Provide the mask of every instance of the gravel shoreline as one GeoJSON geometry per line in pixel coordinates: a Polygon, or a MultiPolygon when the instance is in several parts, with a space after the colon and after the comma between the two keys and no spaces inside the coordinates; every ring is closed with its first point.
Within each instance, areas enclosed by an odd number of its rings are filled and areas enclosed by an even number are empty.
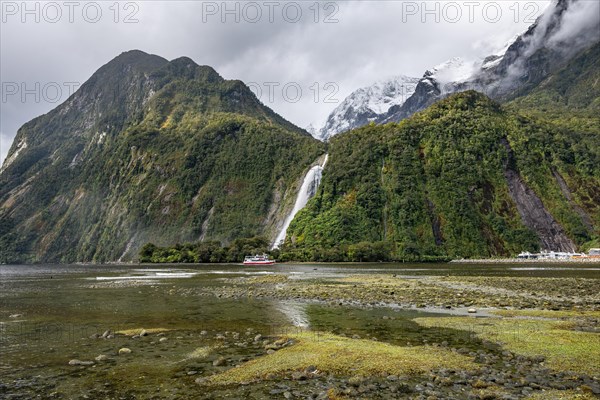
{"type": "MultiPolygon", "coordinates": [[[[223,277],[208,286],[182,286],[153,283],[156,294],[189,298],[201,307],[204,297],[286,300],[325,305],[328,312],[369,314],[359,335],[340,326],[335,332],[297,330],[275,332],[250,329],[232,331],[209,329],[168,330],[152,327],[113,332],[101,330],[89,337],[82,338],[78,351],[64,351],[59,380],[34,376],[31,381],[19,380],[0,384],[0,397],[19,399],[38,397],[66,399],[73,398],[69,380],[87,381],[82,397],[91,399],[186,398],[210,399],[231,398],[315,399],[514,400],[594,399],[600,396],[600,372],[589,359],[592,354],[600,354],[600,342],[589,342],[600,335],[600,296],[597,279],[482,276],[402,276],[391,274],[347,274],[343,276],[303,278],[282,272],[266,275],[223,277]],[[586,368],[557,368],[557,354],[551,352],[555,341],[576,342],[568,364],[586,368]],[[401,308],[463,315],[456,318],[403,316],[401,308]],[[435,364],[418,371],[400,369],[398,361],[390,362],[391,355],[418,357],[411,364],[421,368],[428,362],[435,364]],[[170,387],[160,391],[139,379],[142,372],[158,382],[169,382],[170,387]],[[521,352],[532,338],[539,344],[533,351],[521,352]],[[459,322],[457,326],[442,326],[450,320],[459,322]],[[403,337],[405,329],[410,335],[410,341],[403,337]],[[122,383],[135,380],[140,386],[122,383]],[[149,359],[155,361],[151,367],[146,365],[149,359]],[[177,360],[172,354],[183,354],[177,360]]],[[[121,289],[120,282],[93,282],[93,290],[121,289]]],[[[122,284],[126,287],[147,284],[133,280],[122,284]]],[[[358,321],[359,316],[353,315],[348,320],[358,321]]]]}
{"type": "Polygon", "coordinates": [[[313,300],[340,305],[363,306],[387,306],[411,308],[436,308],[449,309],[476,308],[563,310],[596,311],[600,310],[600,293],[598,289],[598,280],[581,278],[480,277],[399,277],[395,275],[351,275],[340,278],[318,279],[292,279],[283,274],[260,277],[222,278],[224,285],[200,290],[200,294],[211,294],[226,298],[268,298],[288,300],[313,300]]]}
{"type": "Polygon", "coordinates": [[[497,259],[461,259],[451,260],[450,263],[459,264],[541,264],[560,264],[564,263],[569,264],[589,264],[600,265],[600,258],[588,258],[566,259],[529,259],[507,258],[501,258],[497,259]]]}

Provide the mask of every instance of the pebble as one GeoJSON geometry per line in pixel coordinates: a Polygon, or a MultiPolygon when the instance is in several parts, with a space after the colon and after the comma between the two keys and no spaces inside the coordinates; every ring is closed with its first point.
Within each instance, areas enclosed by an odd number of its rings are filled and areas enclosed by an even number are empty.
{"type": "Polygon", "coordinates": [[[132,353],[132,350],[128,348],[121,348],[118,350],[118,354],[121,355],[123,355],[132,353]]]}
{"type": "MultiPolygon", "coordinates": [[[[331,387],[339,394],[346,393],[354,397],[391,393],[410,393],[414,390],[418,391],[417,398],[421,399],[466,398],[481,399],[493,397],[476,396],[475,392],[485,392],[498,388],[506,392],[502,399],[517,399],[534,391],[546,390],[553,385],[563,389],[568,389],[564,382],[572,377],[554,373],[546,377],[547,372],[540,363],[544,362],[543,357],[518,357],[507,351],[501,352],[502,348],[482,346],[488,350],[473,350],[479,347],[460,348],[462,341],[449,343],[445,340],[440,346],[456,346],[450,350],[473,356],[476,362],[481,364],[481,371],[477,373],[471,372],[443,370],[433,372],[429,382],[422,382],[416,386],[417,380],[407,379],[411,386],[400,382],[405,380],[405,376],[389,375],[381,375],[365,377],[357,375],[347,379],[318,372],[316,366],[310,366],[303,370],[285,378],[272,373],[266,377],[273,384],[286,380],[288,385],[282,388],[272,390],[270,394],[278,394],[272,398],[327,398],[327,389],[331,387]],[[463,394],[458,397],[452,397],[452,392],[463,394]],[[474,389],[488,387],[488,390],[474,389]],[[554,384],[553,379],[559,380],[554,384]]],[[[250,359],[254,358],[253,353],[261,353],[264,337],[246,329],[247,337],[243,337],[241,342],[246,343],[252,350],[246,354],[250,359]]],[[[571,386],[596,394],[600,391],[597,380],[591,379],[574,378],[571,386]]],[[[239,361],[247,361],[249,358],[229,360],[221,357],[213,362],[214,366],[233,365],[239,361]]],[[[231,339],[239,340],[239,334],[235,332],[225,332],[223,337],[225,341],[222,346],[233,346],[231,339]]],[[[284,340],[272,338],[268,348],[272,352],[288,343],[284,340]]],[[[488,305],[465,302],[464,306],[456,306],[465,310],[468,306],[480,307],[484,311],[488,305]]],[[[80,364],[68,365],[94,365],[93,361],[70,360],[80,364]]],[[[200,372],[183,370],[177,376],[194,375],[200,372]]],[[[194,381],[198,384],[205,384],[209,378],[199,377],[194,381]]],[[[97,362],[109,358],[102,354],[95,358],[97,362]]],[[[469,308],[468,313],[477,313],[477,308],[469,308]]],[[[429,342],[436,346],[435,339],[429,338],[429,342]]],[[[73,369],[80,375],[84,369],[73,369]]],[[[371,336],[360,332],[366,340],[371,336]]],[[[4,390],[0,382],[0,393],[4,390]]],[[[209,335],[204,330],[202,336],[209,335]]],[[[101,337],[108,338],[112,333],[101,337]]],[[[143,336],[143,329],[138,336],[143,336]]],[[[194,377],[185,379],[193,381],[194,377]]],[[[215,331],[210,332],[212,338],[215,331]]],[[[438,305],[443,308],[444,303],[438,305]]],[[[74,353],[70,356],[79,356],[74,353]]]]}
{"type": "Polygon", "coordinates": [[[89,366],[94,364],[94,361],[82,361],[77,359],[73,359],[69,361],[68,364],[72,366],[89,366]]]}
{"type": "Polygon", "coordinates": [[[162,336],[159,340],[159,342],[166,342],[168,339],[169,338],[163,337],[162,336]]]}
{"type": "Polygon", "coordinates": [[[294,371],[291,376],[292,380],[296,380],[297,381],[302,380],[306,380],[307,379],[307,375],[303,372],[298,371],[294,371]]]}
{"type": "Polygon", "coordinates": [[[470,385],[475,388],[485,388],[489,386],[489,384],[480,379],[477,380],[470,385]]]}
{"type": "Polygon", "coordinates": [[[360,386],[361,383],[365,381],[364,377],[360,376],[354,376],[348,379],[348,384],[352,386],[360,386]]]}
{"type": "Polygon", "coordinates": [[[104,361],[108,360],[108,356],[103,354],[96,356],[95,359],[97,361],[104,361]]]}
{"type": "Polygon", "coordinates": [[[219,358],[213,361],[213,366],[223,366],[227,365],[227,360],[223,357],[219,357],[219,358]]]}
{"type": "Polygon", "coordinates": [[[313,365],[311,365],[306,368],[305,368],[304,372],[308,374],[313,374],[317,372],[317,367],[313,365]]]}

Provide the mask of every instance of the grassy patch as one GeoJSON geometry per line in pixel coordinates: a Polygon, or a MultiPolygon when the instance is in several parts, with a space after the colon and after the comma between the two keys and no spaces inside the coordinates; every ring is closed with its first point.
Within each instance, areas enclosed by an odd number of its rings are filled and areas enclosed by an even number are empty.
{"type": "Polygon", "coordinates": [[[528,356],[535,356],[540,355],[546,357],[546,365],[551,368],[562,371],[566,370],[593,375],[600,373],[600,365],[597,360],[600,353],[600,339],[597,334],[571,330],[571,324],[563,321],[481,318],[460,317],[462,318],[416,318],[415,322],[427,327],[436,327],[471,330],[480,338],[502,343],[506,348],[516,353],[528,356]]]}
{"type": "Polygon", "coordinates": [[[204,346],[202,347],[196,348],[196,349],[188,354],[187,355],[186,359],[192,359],[205,358],[209,356],[210,354],[214,349],[214,347],[210,346],[204,346]]]}
{"type": "Polygon", "coordinates": [[[425,373],[436,368],[475,369],[476,365],[466,357],[444,349],[425,346],[417,347],[403,347],[367,340],[350,339],[326,333],[307,332],[288,336],[288,338],[295,341],[294,345],[284,348],[271,355],[264,356],[209,378],[206,384],[221,385],[234,384],[258,380],[269,374],[279,374],[302,369],[313,365],[320,371],[342,375],[360,375],[393,374],[400,375],[425,373]]]}
{"type": "Polygon", "coordinates": [[[571,390],[562,391],[558,390],[550,390],[533,394],[524,400],[592,400],[597,398],[593,394],[589,393],[582,393],[577,391],[571,390]]]}
{"type": "Polygon", "coordinates": [[[335,280],[340,282],[370,285],[376,284],[377,285],[385,285],[403,287],[412,287],[416,286],[421,283],[414,280],[412,280],[394,277],[390,275],[368,275],[357,274],[337,279],[335,280]]]}
{"type": "Polygon", "coordinates": [[[288,281],[288,277],[284,275],[280,274],[269,275],[259,276],[247,278],[246,282],[249,284],[270,284],[285,283],[288,281]]]}
{"type": "Polygon", "coordinates": [[[495,310],[491,313],[505,317],[532,317],[543,318],[560,319],[583,318],[600,318],[600,311],[561,311],[539,310],[530,310],[495,310]]]}

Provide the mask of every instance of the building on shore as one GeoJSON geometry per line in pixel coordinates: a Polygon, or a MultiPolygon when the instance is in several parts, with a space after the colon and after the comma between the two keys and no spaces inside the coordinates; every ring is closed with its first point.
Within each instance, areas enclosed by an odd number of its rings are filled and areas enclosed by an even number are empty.
{"type": "Polygon", "coordinates": [[[528,252],[522,252],[516,257],[519,259],[537,259],[539,255],[528,252]]]}
{"type": "Polygon", "coordinates": [[[600,248],[594,248],[590,249],[587,256],[591,258],[600,258],[600,248]]]}
{"type": "MultiPolygon", "coordinates": [[[[543,250],[539,253],[522,252],[516,257],[519,259],[545,260],[565,260],[575,258],[579,258],[588,257],[584,254],[580,253],[569,252],[565,252],[549,251],[543,250]]],[[[600,249],[591,249],[594,250],[598,250],[598,256],[600,259],[600,249]]]]}

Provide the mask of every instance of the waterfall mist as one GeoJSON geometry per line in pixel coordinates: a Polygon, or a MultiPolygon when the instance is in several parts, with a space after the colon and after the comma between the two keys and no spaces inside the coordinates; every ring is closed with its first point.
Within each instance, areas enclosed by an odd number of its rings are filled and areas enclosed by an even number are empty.
{"type": "Polygon", "coordinates": [[[272,249],[279,248],[280,244],[286,239],[286,232],[291,222],[297,213],[306,206],[307,202],[315,195],[320,184],[322,176],[322,172],[328,160],[328,154],[326,154],[322,164],[313,166],[308,172],[305,177],[297,196],[293,209],[287,217],[273,244],[272,249]]]}

